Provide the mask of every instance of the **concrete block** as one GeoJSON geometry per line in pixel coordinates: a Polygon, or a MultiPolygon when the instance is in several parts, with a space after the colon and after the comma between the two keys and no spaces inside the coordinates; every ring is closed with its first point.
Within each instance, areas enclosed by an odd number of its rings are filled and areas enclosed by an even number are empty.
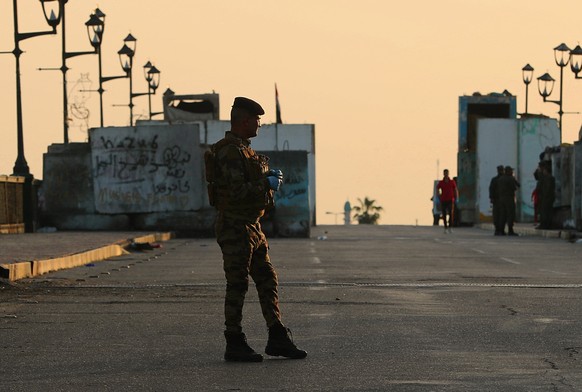
{"type": "Polygon", "coordinates": [[[28,278],[33,276],[32,271],[32,262],[19,262],[17,263],[4,264],[0,265],[0,277],[13,281],[21,279],[28,278]]]}
{"type": "Polygon", "coordinates": [[[44,200],[44,210],[49,212],[90,214],[95,211],[94,203],[93,176],[89,143],[70,143],[68,144],[54,144],[49,147],[48,152],[44,154],[43,167],[43,184],[41,190],[44,200]]]}

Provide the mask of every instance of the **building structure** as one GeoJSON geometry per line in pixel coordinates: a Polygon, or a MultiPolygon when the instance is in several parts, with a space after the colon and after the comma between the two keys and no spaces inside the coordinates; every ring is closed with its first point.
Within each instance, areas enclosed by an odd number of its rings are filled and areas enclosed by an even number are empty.
{"type": "Polygon", "coordinates": [[[496,174],[496,167],[500,165],[513,167],[515,175],[521,185],[516,195],[516,217],[519,222],[534,222],[534,208],[531,196],[536,184],[533,174],[540,160],[551,161],[552,173],[556,180],[556,192],[552,228],[557,229],[573,229],[582,230],[582,142],[578,141],[573,144],[560,143],[560,132],[557,120],[539,115],[523,115],[517,118],[515,97],[506,93],[498,94],[465,96],[459,97],[459,124],[458,181],[460,196],[458,206],[461,224],[471,224],[492,221],[492,214],[489,196],[489,182],[496,174]]]}

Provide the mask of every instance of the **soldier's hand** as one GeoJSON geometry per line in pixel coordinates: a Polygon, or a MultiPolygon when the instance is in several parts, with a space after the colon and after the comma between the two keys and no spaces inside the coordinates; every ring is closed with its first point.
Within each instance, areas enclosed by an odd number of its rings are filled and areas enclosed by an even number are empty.
{"type": "Polygon", "coordinates": [[[268,176],[273,176],[278,178],[282,180],[283,178],[283,174],[281,170],[270,169],[267,175],[268,176]]]}
{"type": "Polygon", "coordinates": [[[275,190],[273,191],[278,191],[282,183],[282,177],[280,178],[276,176],[268,176],[267,179],[268,180],[270,189],[275,190]]]}

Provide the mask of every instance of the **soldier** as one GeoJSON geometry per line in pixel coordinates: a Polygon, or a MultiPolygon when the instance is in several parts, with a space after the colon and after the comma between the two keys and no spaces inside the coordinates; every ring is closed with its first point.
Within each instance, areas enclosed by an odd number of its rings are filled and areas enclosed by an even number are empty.
{"type": "Polygon", "coordinates": [[[225,326],[226,350],[224,356],[226,361],[260,362],[264,359],[261,354],[257,353],[247,344],[246,337],[242,330],[242,311],[250,275],[255,283],[263,315],[267,325],[269,337],[265,351],[268,355],[300,359],[305,358],[308,353],[297,348],[291,339],[290,330],[282,324],[278,301],[278,278],[268,254],[268,244],[259,221],[266,209],[274,205],[274,191],[278,190],[282,183],[283,173],[279,170],[269,170],[268,157],[257,154],[250,146],[250,138],[257,136],[260,125],[260,115],[264,115],[264,110],[256,101],[243,97],[236,97],[231,112],[231,130],[205,154],[205,160],[210,202],[218,211],[215,229],[217,241],[223,254],[223,265],[226,279],[225,312],[225,326]]]}
{"type": "Polygon", "coordinates": [[[515,212],[516,208],[515,197],[516,191],[520,186],[519,182],[516,179],[513,174],[513,168],[506,166],[504,170],[504,175],[499,178],[497,182],[497,199],[500,206],[500,235],[505,235],[504,230],[507,223],[508,232],[507,235],[512,236],[518,236],[518,234],[514,232],[515,212]]]}
{"type": "Polygon", "coordinates": [[[489,194],[490,200],[492,207],[492,212],[495,231],[494,235],[504,235],[504,228],[502,223],[500,220],[500,207],[498,197],[498,180],[503,176],[504,172],[504,167],[500,164],[497,168],[497,176],[492,178],[490,182],[489,190],[489,194]]]}

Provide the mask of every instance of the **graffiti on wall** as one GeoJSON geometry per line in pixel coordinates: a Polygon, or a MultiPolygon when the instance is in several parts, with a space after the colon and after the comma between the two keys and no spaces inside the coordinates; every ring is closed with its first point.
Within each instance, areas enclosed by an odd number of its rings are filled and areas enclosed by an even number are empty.
{"type": "Polygon", "coordinates": [[[91,145],[94,176],[96,208],[101,213],[127,213],[186,210],[198,208],[192,194],[199,177],[194,157],[194,147],[198,147],[198,133],[181,130],[170,131],[166,129],[161,132],[155,127],[135,128],[102,128],[94,130],[91,136],[91,145]]]}
{"type": "Polygon", "coordinates": [[[275,210],[270,212],[264,221],[267,227],[272,227],[271,234],[286,237],[309,237],[311,223],[310,218],[309,195],[309,176],[307,156],[307,152],[303,151],[269,151],[264,153],[270,158],[269,164],[271,168],[283,170],[284,175],[283,184],[279,190],[275,194],[275,210]]]}

